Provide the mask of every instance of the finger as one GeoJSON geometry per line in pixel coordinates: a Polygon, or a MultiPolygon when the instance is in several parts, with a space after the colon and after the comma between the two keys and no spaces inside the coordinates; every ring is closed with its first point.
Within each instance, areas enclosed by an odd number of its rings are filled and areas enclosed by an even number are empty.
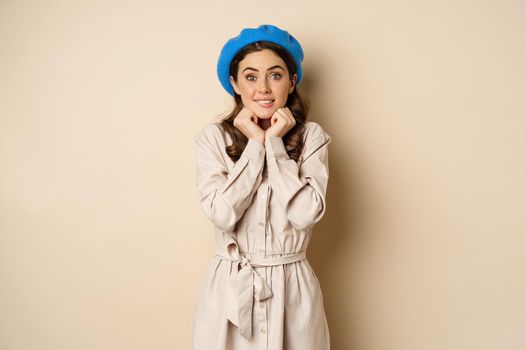
{"type": "Polygon", "coordinates": [[[280,116],[284,116],[286,115],[283,109],[281,108],[279,108],[276,112],[276,114],[280,116]]]}
{"type": "Polygon", "coordinates": [[[291,121],[291,117],[290,116],[287,112],[287,111],[283,109],[283,110],[279,112],[281,113],[279,113],[283,120],[288,123],[291,121]]]}
{"type": "Polygon", "coordinates": [[[292,124],[295,124],[296,120],[295,122],[295,118],[294,115],[290,112],[292,111],[288,111],[288,113],[289,119],[292,124]]]}

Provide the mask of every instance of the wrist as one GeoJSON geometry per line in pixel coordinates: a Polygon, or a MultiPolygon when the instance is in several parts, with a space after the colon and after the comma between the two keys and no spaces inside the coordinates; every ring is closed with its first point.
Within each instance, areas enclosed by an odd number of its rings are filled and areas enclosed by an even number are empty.
{"type": "Polygon", "coordinates": [[[265,136],[265,140],[267,140],[271,138],[272,137],[282,137],[278,135],[276,135],[266,134],[265,136]]]}
{"type": "Polygon", "coordinates": [[[258,137],[256,136],[251,138],[257,141],[262,144],[264,144],[265,139],[263,138],[265,137],[258,137]]]}

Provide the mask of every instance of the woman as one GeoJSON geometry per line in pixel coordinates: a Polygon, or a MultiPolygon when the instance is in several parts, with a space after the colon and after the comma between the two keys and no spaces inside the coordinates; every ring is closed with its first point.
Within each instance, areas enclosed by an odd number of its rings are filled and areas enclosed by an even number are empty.
{"type": "Polygon", "coordinates": [[[297,40],[287,32],[273,25],[262,25],[257,28],[246,28],[225,44],[219,57],[217,68],[219,80],[227,92],[234,97],[234,110],[220,122],[211,122],[195,135],[196,166],[196,180],[202,209],[214,225],[217,247],[204,278],[195,310],[193,329],[193,350],[228,349],[325,350],[330,348],[329,333],[319,282],[305,256],[313,227],[325,214],[328,177],[328,148],[331,138],[318,123],[306,121],[307,110],[297,90],[302,74],[303,51],[297,40]]]}

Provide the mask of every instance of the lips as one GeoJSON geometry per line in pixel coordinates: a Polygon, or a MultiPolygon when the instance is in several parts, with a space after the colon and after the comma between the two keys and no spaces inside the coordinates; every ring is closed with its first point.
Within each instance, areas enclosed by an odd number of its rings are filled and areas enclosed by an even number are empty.
{"type": "Polygon", "coordinates": [[[271,99],[263,99],[259,100],[255,100],[260,106],[265,107],[271,107],[273,104],[275,100],[271,99]]]}

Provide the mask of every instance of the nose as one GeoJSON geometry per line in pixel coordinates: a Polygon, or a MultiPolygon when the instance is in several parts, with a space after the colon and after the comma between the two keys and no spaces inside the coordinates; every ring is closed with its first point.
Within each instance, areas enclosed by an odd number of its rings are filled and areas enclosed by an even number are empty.
{"type": "Polygon", "coordinates": [[[258,91],[261,93],[266,93],[270,92],[269,84],[268,83],[267,79],[261,79],[259,80],[258,91]]]}

